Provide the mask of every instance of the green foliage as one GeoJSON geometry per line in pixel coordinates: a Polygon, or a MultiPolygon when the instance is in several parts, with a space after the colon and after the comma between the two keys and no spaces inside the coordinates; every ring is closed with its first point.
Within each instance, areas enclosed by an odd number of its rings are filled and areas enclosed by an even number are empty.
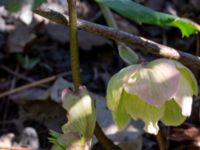
{"type": "Polygon", "coordinates": [[[130,65],[132,64],[136,64],[137,63],[139,59],[138,55],[133,51],[135,50],[133,50],[129,47],[128,46],[118,45],[119,54],[122,59],[123,60],[125,60],[123,61],[130,65]]]}
{"type": "Polygon", "coordinates": [[[20,54],[18,54],[17,53],[16,58],[19,63],[24,69],[28,69],[29,70],[33,68],[39,63],[40,59],[38,58],[31,58],[27,55],[24,56],[20,54]]]}
{"type": "Polygon", "coordinates": [[[61,134],[56,132],[52,130],[49,131],[50,137],[48,139],[50,143],[54,144],[53,145],[52,149],[55,150],[65,150],[66,148],[66,146],[62,143],[60,142],[61,134]]]}
{"type": "Polygon", "coordinates": [[[47,0],[0,0],[0,6],[5,6],[7,10],[12,11],[10,12],[15,12],[19,10],[20,10],[20,8],[24,5],[22,4],[28,3],[32,3],[33,5],[33,9],[37,7],[42,4],[42,3],[46,1],[47,0]]]}
{"type": "Polygon", "coordinates": [[[189,36],[194,33],[196,33],[200,30],[200,26],[197,24],[187,19],[182,18],[164,13],[158,12],[139,4],[134,2],[130,0],[96,0],[97,2],[102,3],[111,8],[123,16],[135,21],[140,24],[144,23],[148,24],[152,24],[162,26],[171,26],[176,27],[180,29],[182,33],[182,36],[189,36]]]}

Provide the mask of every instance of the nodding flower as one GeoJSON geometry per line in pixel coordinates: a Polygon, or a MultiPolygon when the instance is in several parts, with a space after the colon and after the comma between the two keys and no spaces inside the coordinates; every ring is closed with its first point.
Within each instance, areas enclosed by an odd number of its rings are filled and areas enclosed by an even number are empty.
{"type": "Polygon", "coordinates": [[[153,134],[157,134],[159,128],[157,124],[160,119],[164,124],[169,125],[177,126],[184,122],[187,116],[190,116],[192,107],[193,95],[198,95],[198,89],[197,82],[194,76],[190,70],[180,63],[176,61],[167,59],[158,59],[146,64],[131,65],[121,70],[116,74],[112,77],[108,84],[107,93],[107,103],[108,107],[111,111],[115,122],[119,128],[124,129],[129,122],[131,118],[136,119],[134,120],[140,119],[144,121],[145,125],[144,129],[148,132],[153,134]]]}

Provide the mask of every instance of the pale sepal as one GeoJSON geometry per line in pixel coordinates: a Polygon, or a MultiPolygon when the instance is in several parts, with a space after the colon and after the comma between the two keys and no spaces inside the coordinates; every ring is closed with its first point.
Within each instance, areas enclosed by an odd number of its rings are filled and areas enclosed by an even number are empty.
{"type": "Polygon", "coordinates": [[[94,103],[87,90],[85,87],[80,87],[79,92],[75,93],[73,93],[69,91],[65,92],[65,93],[62,99],[63,103],[63,108],[67,110],[68,114],[67,116],[68,120],[68,121],[64,126],[63,124],[62,130],[64,133],[63,137],[64,136],[65,138],[69,136],[69,135],[73,137],[77,137],[77,140],[72,143],[67,144],[68,150],[71,146],[75,147],[80,144],[80,140],[82,142],[81,145],[85,145],[82,147],[84,147],[90,143],[91,139],[92,138],[96,122],[96,115],[94,103]],[[77,142],[77,144],[76,145],[72,145],[72,144],[77,142]]]}
{"type": "Polygon", "coordinates": [[[130,76],[130,75],[134,74],[134,73],[137,69],[140,66],[136,65],[132,65],[127,67],[126,67],[122,69],[117,73],[113,76],[112,77],[109,82],[107,88],[106,97],[107,101],[107,105],[110,110],[115,111],[118,107],[120,100],[123,88],[123,84],[124,85],[126,84],[128,79],[130,76]]]}
{"type": "Polygon", "coordinates": [[[141,119],[145,124],[144,130],[149,133],[156,134],[158,133],[159,128],[157,124],[160,119],[163,116],[164,112],[164,106],[159,106],[161,107],[154,106],[142,100],[138,97],[134,95],[129,95],[131,94],[126,93],[124,99],[124,105],[128,114],[130,114],[131,117],[136,120],[139,119],[141,119]]]}
{"type": "Polygon", "coordinates": [[[163,109],[165,109],[163,117],[162,116],[161,120],[165,125],[170,126],[178,126],[184,122],[186,118],[186,117],[182,115],[182,112],[180,107],[173,98],[172,100],[170,100],[165,103],[165,108],[163,109]]]}
{"type": "Polygon", "coordinates": [[[165,102],[173,97],[178,87],[179,80],[180,78],[180,74],[172,62],[166,59],[159,59],[149,63],[148,65],[144,65],[139,71],[138,69],[136,80],[131,78],[129,78],[128,82],[129,83],[124,86],[126,92],[132,95],[136,95],[141,99],[153,105],[160,106],[164,104],[165,102]]]}

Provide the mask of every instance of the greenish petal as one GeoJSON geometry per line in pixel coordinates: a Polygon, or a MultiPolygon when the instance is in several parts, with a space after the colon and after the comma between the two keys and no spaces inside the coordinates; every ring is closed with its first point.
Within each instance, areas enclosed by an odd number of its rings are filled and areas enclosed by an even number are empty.
{"type": "Polygon", "coordinates": [[[131,74],[135,74],[134,73],[140,65],[132,65],[130,66],[129,66],[125,68],[124,68],[114,75],[110,80],[107,87],[107,93],[106,97],[107,101],[107,106],[108,106],[110,110],[115,111],[118,107],[121,96],[121,94],[123,89],[124,83],[125,85],[127,81],[131,74]]]}
{"type": "Polygon", "coordinates": [[[164,114],[161,120],[165,125],[170,126],[178,126],[184,122],[186,118],[186,116],[185,118],[182,114],[182,111],[180,107],[176,102],[175,100],[169,100],[171,101],[167,101],[165,104],[165,109],[164,114]]]}
{"type": "Polygon", "coordinates": [[[125,109],[124,104],[123,105],[125,98],[124,100],[124,96],[125,92],[123,90],[122,94],[118,107],[119,108],[115,109],[117,110],[112,112],[113,118],[115,123],[119,129],[124,129],[128,124],[130,120],[130,117],[127,113],[125,109]]]}
{"type": "Polygon", "coordinates": [[[124,105],[127,112],[132,118],[136,120],[139,119],[143,120],[145,124],[144,130],[148,132],[148,133],[157,134],[159,128],[157,124],[157,123],[161,117],[162,118],[164,114],[164,106],[157,107],[146,102],[142,100],[138,97],[134,95],[131,95],[126,93],[124,97],[124,105]]]}
{"type": "Polygon", "coordinates": [[[177,68],[183,77],[188,81],[191,88],[193,92],[193,94],[197,96],[198,94],[198,84],[195,77],[191,71],[186,67],[180,63],[176,61],[175,62],[175,63],[177,67],[177,68]]]}

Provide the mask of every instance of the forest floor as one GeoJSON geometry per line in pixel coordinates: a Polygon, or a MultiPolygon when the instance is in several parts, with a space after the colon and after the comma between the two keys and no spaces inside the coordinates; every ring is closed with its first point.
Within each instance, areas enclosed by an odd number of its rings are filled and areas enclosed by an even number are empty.
{"type": "MultiPolygon", "coordinates": [[[[41,150],[46,150],[50,149],[51,145],[48,141],[49,133],[49,129],[60,131],[60,127],[66,122],[66,113],[59,104],[61,90],[67,87],[71,89],[72,85],[70,66],[69,43],[69,33],[68,28],[51,22],[35,14],[31,24],[26,26],[22,19],[21,21],[18,13],[9,14],[5,9],[0,8],[0,149],[4,146],[24,146],[22,139],[23,133],[27,128],[38,135],[41,150]]],[[[89,91],[101,97],[105,97],[106,87],[111,76],[126,65],[120,58],[114,41],[109,40],[84,31],[80,31],[78,36],[79,42],[81,77],[83,84],[87,87],[89,91]]],[[[115,18],[121,30],[143,37],[195,55],[200,55],[200,34],[194,35],[187,38],[182,38],[179,30],[174,28],[164,27],[160,27],[149,25],[140,25],[115,14],[115,18]]],[[[200,150],[200,97],[196,97],[193,106],[192,116],[188,118],[184,124],[178,127],[166,127],[161,124],[164,133],[170,150],[200,150]]],[[[191,19],[200,24],[200,2],[197,0],[160,0],[159,2],[155,0],[136,0],[139,2],[156,10],[191,19]]],[[[83,19],[100,24],[107,25],[97,4],[91,0],[81,0],[78,5],[78,16],[83,19]]],[[[142,138],[142,149],[147,150],[151,150],[158,149],[155,137],[147,133],[143,133],[142,138]]],[[[64,0],[59,3],[55,0],[49,0],[48,7],[56,10],[62,13],[67,11],[64,0]]],[[[144,51],[139,50],[132,47],[143,61],[149,61],[158,57],[156,57],[144,51]]],[[[200,80],[200,72],[197,70],[192,70],[195,74],[198,82],[200,80]]]]}

